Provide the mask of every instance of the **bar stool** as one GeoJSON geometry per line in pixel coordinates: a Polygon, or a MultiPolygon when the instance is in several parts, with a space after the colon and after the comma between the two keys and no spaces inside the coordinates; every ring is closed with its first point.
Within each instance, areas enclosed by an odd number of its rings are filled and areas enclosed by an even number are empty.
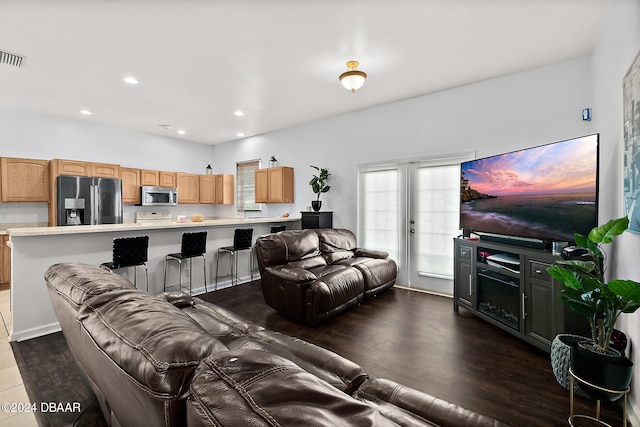
{"type": "Polygon", "coordinates": [[[231,275],[232,289],[234,286],[234,275],[235,277],[236,285],[238,280],[237,273],[237,255],[238,251],[249,250],[249,268],[251,276],[251,280],[253,281],[252,261],[251,261],[253,252],[252,245],[253,228],[247,229],[235,229],[234,234],[233,246],[220,247],[218,250],[218,255],[216,261],[216,277],[215,290],[217,290],[219,266],[219,260],[222,253],[229,253],[231,257],[231,275]]]}
{"type": "Polygon", "coordinates": [[[148,260],[148,248],[149,236],[138,236],[140,237],[118,238],[113,239],[113,261],[100,264],[112,270],[128,267],[136,267],[134,271],[134,284],[137,288],[137,266],[144,266],[146,283],[146,290],[148,293],[148,271],[146,263],[148,260]]]}
{"type": "Polygon", "coordinates": [[[192,262],[194,257],[202,257],[203,261],[203,271],[205,290],[207,294],[206,256],[205,255],[206,251],[207,231],[199,232],[183,233],[181,241],[181,252],[169,254],[165,256],[164,276],[164,289],[166,292],[167,286],[167,266],[169,261],[173,260],[178,262],[179,273],[178,285],[182,291],[182,275],[181,270],[182,264],[182,260],[189,259],[189,295],[192,295],[192,262]]]}

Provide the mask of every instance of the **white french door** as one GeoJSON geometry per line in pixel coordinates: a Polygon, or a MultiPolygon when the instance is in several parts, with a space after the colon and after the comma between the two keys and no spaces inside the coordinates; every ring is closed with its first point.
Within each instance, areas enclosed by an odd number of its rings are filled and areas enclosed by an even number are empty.
{"type": "Polygon", "coordinates": [[[360,166],[358,170],[358,239],[362,247],[385,250],[398,264],[397,284],[437,293],[451,295],[453,291],[453,238],[458,235],[460,184],[459,162],[473,158],[470,153],[461,156],[395,164],[360,166]]]}

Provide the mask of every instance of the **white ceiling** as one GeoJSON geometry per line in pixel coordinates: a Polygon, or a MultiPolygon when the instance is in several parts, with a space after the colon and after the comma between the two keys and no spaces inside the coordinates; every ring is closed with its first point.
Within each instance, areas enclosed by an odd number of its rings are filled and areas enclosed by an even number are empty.
{"type": "Polygon", "coordinates": [[[211,144],[237,140],[239,131],[251,136],[326,117],[370,107],[587,55],[592,49],[611,0],[194,0],[0,0],[0,50],[25,56],[22,68],[0,63],[0,105],[89,121],[211,144]],[[369,76],[363,88],[353,94],[341,87],[337,76],[346,70],[346,61],[355,59],[369,76]],[[131,74],[141,82],[135,86],[124,84],[122,79],[131,74]],[[91,117],[78,114],[81,108],[93,111],[91,117]],[[237,109],[246,113],[242,118],[233,115],[237,109]],[[180,128],[188,132],[181,137],[174,132],[180,128]],[[160,127],[161,123],[172,125],[171,131],[160,127]]]}

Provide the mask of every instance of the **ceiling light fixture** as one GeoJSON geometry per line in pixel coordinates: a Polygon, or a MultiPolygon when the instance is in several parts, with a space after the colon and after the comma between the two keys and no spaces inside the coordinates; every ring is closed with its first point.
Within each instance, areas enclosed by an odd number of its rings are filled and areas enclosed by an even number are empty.
{"type": "Polygon", "coordinates": [[[359,61],[350,61],[346,63],[348,70],[340,75],[339,79],[344,87],[349,90],[353,93],[362,87],[368,75],[364,72],[356,70],[359,64],[359,61]]]}
{"type": "Polygon", "coordinates": [[[176,132],[181,135],[185,135],[186,133],[186,131],[181,129],[176,132]]]}
{"type": "Polygon", "coordinates": [[[235,110],[235,114],[234,112],[235,116],[236,116],[240,117],[245,115],[244,112],[243,112],[239,110],[237,110],[236,112],[235,110]]]}
{"type": "Polygon", "coordinates": [[[123,79],[125,83],[132,85],[136,85],[139,83],[137,79],[136,78],[131,76],[128,76],[123,79]]]}
{"type": "Polygon", "coordinates": [[[238,132],[237,135],[239,137],[243,137],[246,135],[242,132],[238,132]]]}
{"type": "Polygon", "coordinates": [[[88,110],[84,109],[82,110],[80,110],[80,114],[87,115],[87,116],[92,115],[92,112],[88,110]]]}

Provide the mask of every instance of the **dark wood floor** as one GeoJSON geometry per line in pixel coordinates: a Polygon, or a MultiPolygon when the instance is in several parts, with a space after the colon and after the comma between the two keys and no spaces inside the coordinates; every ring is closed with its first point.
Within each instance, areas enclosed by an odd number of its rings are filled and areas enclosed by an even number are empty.
{"type": "MultiPolygon", "coordinates": [[[[235,291],[228,289],[209,294],[209,301],[233,310],[239,314],[270,329],[301,338],[334,351],[358,363],[371,376],[389,379],[494,418],[513,426],[567,426],[569,413],[569,393],[557,383],[552,371],[548,354],[518,339],[462,309],[458,313],[454,312],[452,299],[398,288],[392,288],[314,329],[288,321],[264,303],[258,282],[237,287],[235,291]]],[[[614,426],[622,425],[620,403],[603,404],[603,418],[614,426]]],[[[594,415],[595,402],[576,396],[576,413],[588,413],[594,415]]]]}
{"type": "MultiPolygon", "coordinates": [[[[210,302],[226,307],[247,318],[268,328],[309,341],[334,351],[358,363],[371,376],[389,379],[494,418],[513,426],[566,426],[569,413],[569,394],[556,381],[551,370],[548,354],[479,319],[462,309],[457,314],[453,311],[451,299],[397,288],[392,288],[316,328],[311,328],[294,323],[284,318],[264,303],[258,281],[229,289],[210,293],[207,297],[210,302]]],[[[62,334],[58,333],[12,345],[31,401],[81,402],[84,412],[78,420],[78,414],[36,414],[41,426],[63,425],[96,426],[105,425],[90,392],[74,364],[62,334]]],[[[603,404],[603,418],[614,426],[622,425],[620,403],[603,404]]],[[[576,413],[594,413],[594,402],[576,396],[576,413]]]]}

